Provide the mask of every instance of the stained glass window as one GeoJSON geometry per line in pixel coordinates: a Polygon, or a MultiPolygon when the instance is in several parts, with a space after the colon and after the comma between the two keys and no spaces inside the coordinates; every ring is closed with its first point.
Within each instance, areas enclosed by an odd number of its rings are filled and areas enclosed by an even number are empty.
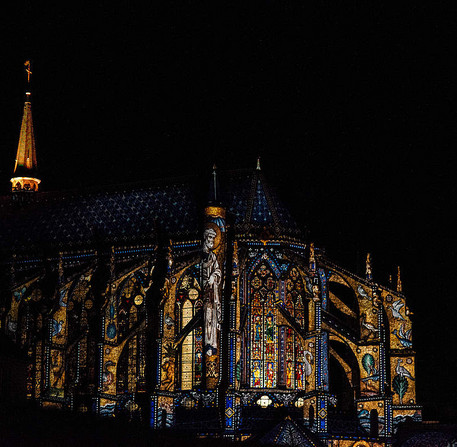
{"type": "Polygon", "coordinates": [[[284,305],[287,310],[297,321],[302,328],[306,328],[306,318],[304,306],[304,294],[305,294],[303,281],[299,272],[295,266],[292,266],[288,271],[287,278],[285,282],[285,300],[284,305]]]}
{"type": "MultiPolygon", "coordinates": [[[[130,337],[124,348],[119,360],[117,371],[117,384],[116,388],[118,393],[132,393],[144,390],[145,384],[145,364],[146,360],[145,339],[145,330],[137,332],[139,323],[143,320],[145,312],[144,291],[141,282],[135,274],[125,280],[119,289],[118,300],[118,335],[120,340],[130,337]]],[[[105,370],[105,375],[109,377],[111,370],[105,370]]]]}
{"type": "MultiPolygon", "coordinates": [[[[187,334],[182,343],[181,348],[180,378],[181,382],[181,389],[185,390],[189,390],[201,384],[202,380],[203,342],[203,332],[201,326],[197,326],[187,334]]],[[[176,316],[179,323],[179,330],[183,330],[202,307],[202,302],[200,294],[199,275],[199,268],[198,264],[188,268],[180,278],[177,289],[177,312],[176,316]]]]}
{"type": "Polygon", "coordinates": [[[287,312],[304,330],[307,326],[307,315],[304,304],[304,284],[300,273],[295,266],[289,267],[284,278],[280,281],[277,277],[276,270],[265,257],[256,266],[248,277],[248,299],[250,334],[246,340],[250,347],[244,352],[248,362],[249,386],[255,388],[272,388],[279,387],[289,389],[305,389],[306,367],[305,353],[301,336],[280,316],[275,306],[279,301],[287,312]]]}
{"type": "Polygon", "coordinates": [[[276,280],[273,271],[267,263],[261,263],[251,277],[249,292],[250,292],[250,313],[251,335],[250,366],[250,386],[256,388],[272,388],[276,387],[277,374],[277,334],[275,302],[278,293],[276,280]]]}
{"type": "Polygon", "coordinates": [[[83,274],[80,278],[75,281],[70,289],[66,302],[67,314],[68,341],[71,343],[67,350],[65,361],[67,373],[66,378],[66,388],[72,390],[81,381],[81,377],[85,374],[82,369],[86,366],[87,345],[87,335],[81,336],[79,335],[84,334],[87,327],[87,314],[84,308],[84,303],[89,290],[89,283],[85,278],[83,274]],[[79,340],[73,344],[73,340],[79,340]]]}
{"type": "MultiPolygon", "coordinates": [[[[185,338],[182,345],[181,380],[181,388],[184,390],[188,390],[192,388],[193,378],[193,337],[194,335],[192,330],[185,338]]],[[[188,300],[183,304],[182,319],[182,327],[184,327],[190,322],[193,317],[193,306],[190,300],[188,300]]]]}

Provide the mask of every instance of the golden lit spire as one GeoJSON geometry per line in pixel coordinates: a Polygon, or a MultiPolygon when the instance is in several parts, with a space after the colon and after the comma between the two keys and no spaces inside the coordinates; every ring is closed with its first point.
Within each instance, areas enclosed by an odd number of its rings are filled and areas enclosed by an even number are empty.
{"type": "Polygon", "coordinates": [[[35,143],[31,105],[30,79],[32,73],[30,67],[30,61],[26,61],[25,64],[27,76],[27,88],[18,147],[13,174],[15,176],[10,180],[12,184],[12,189],[14,192],[23,191],[37,191],[40,181],[36,176],[37,165],[35,143]]]}
{"type": "Polygon", "coordinates": [[[397,269],[397,292],[402,292],[402,286],[400,270],[400,266],[398,266],[397,269]]]}
{"type": "Polygon", "coordinates": [[[370,253],[367,253],[366,262],[366,279],[370,281],[373,279],[372,274],[371,255],[370,253]]]}
{"type": "Polygon", "coordinates": [[[260,159],[260,155],[259,157],[258,155],[257,160],[256,170],[260,170],[259,171],[261,170],[260,159]]]}

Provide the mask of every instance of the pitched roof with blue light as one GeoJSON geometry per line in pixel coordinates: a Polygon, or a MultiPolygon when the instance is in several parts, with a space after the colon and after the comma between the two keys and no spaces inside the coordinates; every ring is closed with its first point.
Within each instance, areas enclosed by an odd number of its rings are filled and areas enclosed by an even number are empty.
{"type": "MultiPolygon", "coordinates": [[[[0,243],[2,247],[25,252],[44,246],[53,246],[73,248],[89,246],[101,240],[116,244],[139,243],[143,241],[150,241],[160,233],[179,240],[198,237],[200,229],[200,193],[193,179],[162,181],[154,185],[144,186],[135,185],[106,188],[102,190],[53,193],[35,193],[28,203],[16,204],[13,196],[0,197],[0,243]]],[[[227,214],[232,216],[237,234],[256,234],[267,227],[273,235],[300,237],[298,226],[277,196],[267,185],[261,172],[249,170],[229,173],[222,187],[227,214]]]]}

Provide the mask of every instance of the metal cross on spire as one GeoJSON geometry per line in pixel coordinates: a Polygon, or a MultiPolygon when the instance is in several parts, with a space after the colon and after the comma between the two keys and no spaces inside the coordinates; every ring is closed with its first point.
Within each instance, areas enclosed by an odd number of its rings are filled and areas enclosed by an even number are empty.
{"type": "Polygon", "coordinates": [[[213,190],[214,196],[214,202],[217,202],[217,175],[216,170],[217,172],[217,167],[215,163],[213,165],[213,170],[212,174],[213,178],[213,186],[214,192],[213,190]]]}
{"type": "Polygon", "coordinates": [[[25,70],[27,74],[27,82],[30,83],[30,79],[32,74],[31,67],[31,65],[30,60],[26,60],[28,61],[25,61],[24,65],[26,68],[25,70]]]}

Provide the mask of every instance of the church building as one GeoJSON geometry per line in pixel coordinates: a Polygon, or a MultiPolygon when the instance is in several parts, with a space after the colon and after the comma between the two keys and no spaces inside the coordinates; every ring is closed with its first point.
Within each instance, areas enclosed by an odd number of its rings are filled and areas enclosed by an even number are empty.
{"type": "Polygon", "coordinates": [[[411,317],[398,270],[397,279],[384,286],[374,281],[370,254],[366,259],[366,274],[360,277],[335,263],[307,237],[266,177],[259,159],[252,169],[218,173],[215,166],[204,192],[195,178],[181,178],[79,191],[41,192],[32,119],[32,95],[27,91],[10,194],[0,198],[0,247],[2,282],[0,293],[0,331],[28,355],[26,397],[41,407],[133,419],[158,430],[166,429],[199,437],[227,438],[260,444],[355,447],[392,445],[398,425],[406,420],[421,421],[421,407],[416,400],[415,380],[416,376],[411,317]]]}

